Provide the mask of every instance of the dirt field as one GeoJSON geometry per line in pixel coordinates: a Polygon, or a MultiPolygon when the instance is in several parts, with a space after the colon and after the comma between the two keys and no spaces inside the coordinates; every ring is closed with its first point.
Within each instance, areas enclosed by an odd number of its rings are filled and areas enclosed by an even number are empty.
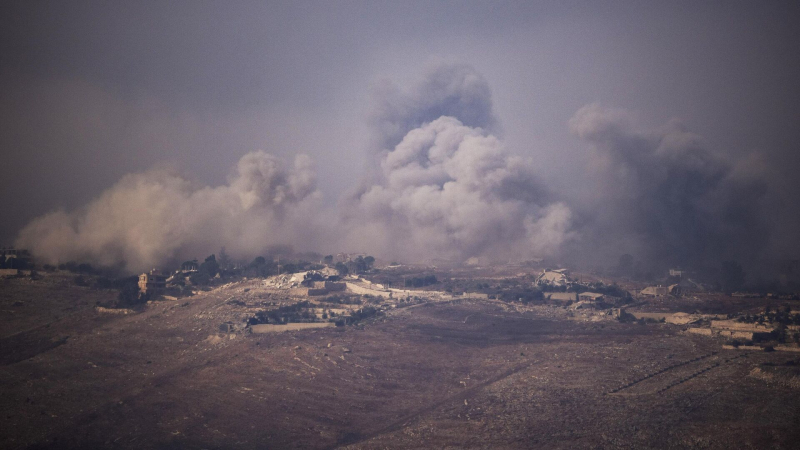
{"type": "Polygon", "coordinates": [[[1,448],[528,448],[795,448],[800,439],[800,390],[749,374],[764,363],[778,366],[799,357],[795,354],[721,350],[719,341],[682,332],[681,327],[567,320],[561,312],[549,307],[518,309],[495,302],[469,301],[402,308],[358,326],[264,334],[218,334],[218,324],[227,319],[220,308],[231,301],[231,292],[214,291],[179,301],[158,302],[133,315],[98,314],[92,305],[113,293],[74,287],[53,277],[42,281],[0,280],[0,358],[0,413],[2,417],[1,448]]]}

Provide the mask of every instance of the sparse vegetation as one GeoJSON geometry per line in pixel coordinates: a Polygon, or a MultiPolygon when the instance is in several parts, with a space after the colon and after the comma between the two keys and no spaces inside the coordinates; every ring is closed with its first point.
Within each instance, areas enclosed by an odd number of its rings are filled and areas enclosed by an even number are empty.
{"type": "Polygon", "coordinates": [[[308,310],[310,303],[306,301],[290,305],[282,306],[275,309],[259,312],[253,317],[248,320],[249,325],[262,324],[278,324],[295,323],[312,322],[316,321],[316,316],[308,310]]]}
{"type": "Polygon", "coordinates": [[[330,296],[322,297],[317,301],[321,302],[335,304],[354,305],[361,304],[362,300],[358,296],[348,295],[332,295],[330,296]]]}

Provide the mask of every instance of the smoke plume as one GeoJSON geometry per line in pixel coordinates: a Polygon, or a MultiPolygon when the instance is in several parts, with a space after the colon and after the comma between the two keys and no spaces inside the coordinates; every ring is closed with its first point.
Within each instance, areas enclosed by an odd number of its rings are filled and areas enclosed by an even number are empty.
{"type": "Polygon", "coordinates": [[[375,115],[378,151],[377,170],[350,199],[344,202],[344,225],[349,232],[348,245],[355,248],[364,248],[386,257],[413,260],[440,258],[461,262],[474,257],[506,260],[551,255],[570,237],[570,208],[555,199],[535,178],[531,162],[511,154],[491,131],[495,124],[489,88],[484,79],[469,66],[438,66],[408,92],[392,86],[384,87],[375,115]]]}
{"type": "Polygon", "coordinates": [[[442,64],[431,68],[424,77],[410,89],[404,89],[389,81],[385,81],[377,87],[375,94],[375,103],[370,123],[376,135],[376,147],[380,150],[391,150],[401,141],[408,132],[425,124],[444,116],[457,118],[466,126],[493,131],[496,121],[492,110],[491,91],[486,80],[470,66],[462,64],[442,64]]]}
{"type": "Polygon", "coordinates": [[[384,258],[410,261],[444,259],[462,262],[474,257],[497,261],[556,256],[564,249],[585,261],[601,254],[607,267],[624,252],[661,265],[714,266],[726,258],[752,263],[770,236],[763,214],[767,184],[755,158],[735,164],[710,151],[702,139],[674,120],[655,130],[639,130],[628,112],[594,105],[583,106],[568,122],[571,132],[591,144],[592,170],[581,183],[596,183],[583,198],[575,198],[570,206],[536,179],[533,162],[507,150],[498,136],[488,83],[468,65],[437,66],[408,90],[386,82],[379,88],[371,121],[374,131],[371,167],[358,188],[339,202],[338,220],[329,219],[337,214],[320,214],[321,200],[310,158],[299,154],[290,169],[263,151],[244,155],[227,186],[201,187],[167,170],[128,175],[85,207],[74,212],[56,211],[34,220],[21,231],[17,245],[29,249],[44,262],[89,261],[104,265],[122,265],[131,272],[208,254],[223,246],[236,258],[252,257],[277,244],[303,245],[305,250],[361,250],[384,258]]]}
{"type": "Polygon", "coordinates": [[[751,261],[756,259],[770,236],[763,212],[767,183],[754,157],[735,165],[710,150],[700,137],[690,132],[679,121],[672,121],[657,130],[639,130],[628,112],[592,104],[581,108],[569,121],[571,132],[593,145],[592,164],[598,180],[592,220],[582,227],[582,235],[589,239],[600,239],[616,248],[616,252],[609,249],[607,256],[627,252],[661,265],[682,265],[691,267],[718,266],[721,260],[732,259],[751,261]]]}
{"type": "Polygon", "coordinates": [[[154,170],[144,173],[127,175],[85,207],[74,212],[56,211],[35,219],[21,231],[16,245],[30,249],[41,262],[59,263],[72,260],[90,261],[107,266],[121,266],[130,271],[138,271],[176,261],[180,258],[201,257],[225,245],[232,255],[253,256],[269,246],[289,242],[296,242],[312,224],[313,211],[319,197],[311,161],[306,155],[297,155],[291,168],[284,168],[275,157],[260,151],[243,156],[229,184],[216,187],[199,187],[182,177],[164,170],[154,170]]]}
{"type": "Polygon", "coordinates": [[[475,256],[506,260],[551,255],[570,237],[571,210],[536,180],[531,162],[507,152],[499,138],[492,134],[496,126],[487,81],[466,65],[434,67],[413,89],[405,90],[384,83],[372,119],[376,136],[373,173],[366,177],[357,192],[341,201],[340,219],[322,223],[314,172],[309,158],[300,155],[291,169],[284,169],[274,157],[259,151],[242,157],[236,174],[227,186],[199,187],[177,175],[161,170],[127,176],[84,208],[73,212],[57,211],[38,218],[23,229],[17,243],[46,262],[91,261],[104,265],[121,265],[132,271],[168,264],[182,258],[205,255],[223,246],[235,257],[251,257],[273,244],[315,245],[313,237],[324,236],[325,247],[367,251],[378,256],[413,261],[436,258],[464,261],[475,256]]]}

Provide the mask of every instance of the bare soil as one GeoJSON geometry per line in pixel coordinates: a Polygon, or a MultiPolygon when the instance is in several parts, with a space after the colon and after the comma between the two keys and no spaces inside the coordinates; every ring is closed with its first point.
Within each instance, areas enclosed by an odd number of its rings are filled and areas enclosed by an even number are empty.
{"type": "MultiPolygon", "coordinates": [[[[0,448],[10,448],[658,448],[795,448],[800,439],[800,392],[785,383],[773,383],[749,375],[755,367],[789,367],[798,354],[722,350],[719,341],[682,332],[681,327],[663,324],[644,325],[569,319],[562,310],[551,307],[524,307],[477,300],[405,307],[355,327],[317,329],[269,334],[219,334],[219,323],[243,318],[241,303],[257,309],[257,302],[237,297],[239,291],[220,289],[178,301],[155,302],[133,315],[98,314],[92,306],[115,293],[71,286],[68,279],[50,276],[42,280],[0,280],[0,418],[0,448]]],[[[258,301],[275,301],[268,294],[258,301]]]]}

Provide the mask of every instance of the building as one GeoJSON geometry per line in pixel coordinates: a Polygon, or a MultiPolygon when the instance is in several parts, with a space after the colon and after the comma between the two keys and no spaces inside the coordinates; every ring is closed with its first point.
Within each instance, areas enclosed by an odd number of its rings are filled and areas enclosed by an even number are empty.
{"type": "Polygon", "coordinates": [[[184,273],[190,273],[197,272],[199,268],[199,265],[197,260],[193,260],[189,261],[185,261],[185,262],[181,264],[181,268],[180,271],[184,273]]]}
{"type": "Polygon", "coordinates": [[[568,272],[567,269],[558,269],[556,270],[543,270],[542,272],[536,280],[536,285],[565,286],[569,284],[568,272]]]}
{"type": "Polygon", "coordinates": [[[669,294],[669,288],[664,286],[653,286],[647,287],[640,292],[641,295],[652,296],[665,296],[669,294]]]}
{"type": "Polygon", "coordinates": [[[17,256],[18,251],[16,249],[12,248],[7,248],[3,247],[5,248],[0,248],[0,257],[2,257],[2,262],[4,262],[9,259],[16,258],[17,256]]]}
{"type": "Polygon", "coordinates": [[[545,299],[550,301],[557,302],[573,302],[577,301],[577,294],[573,292],[548,292],[544,293],[545,299]]]}
{"type": "Polygon", "coordinates": [[[569,309],[573,310],[586,309],[594,309],[596,306],[593,302],[589,301],[579,301],[574,303],[569,306],[569,309]]]}
{"type": "Polygon", "coordinates": [[[318,289],[323,289],[327,291],[344,291],[346,288],[346,284],[342,282],[327,281],[313,281],[313,288],[318,289]]]}
{"type": "Polygon", "coordinates": [[[706,286],[685,277],[680,279],[677,283],[669,286],[668,290],[671,295],[678,297],[692,293],[699,292],[703,292],[708,290],[706,286]]]}
{"type": "Polygon", "coordinates": [[[13,269],[23,269],[28,266],[30,255],[28,251],[23,249],[16,249],[12,247],[4,247],[0,249],[0,268],[13,269]]]}
{"type": "Polygon", "coordinates": [[[603,294],[590,292],[579,293],[578,296],[579,301],[588,302],[602,302],[605,298],[603,294]]]}
{"type": "Polygon", "coordinates": [[[161,292],[166,288],[167,275],[156,269],[152,269],[149,273],[142,273],[139,277],[139,289],[142,294],[149,294],[161,292]]]}
{"type": "Polygon", "coordinates": [[[684,271],[679,269],[670,269],[669,271],[669,275],[673,277],[682,277],[684,273],[684,271]]]}

